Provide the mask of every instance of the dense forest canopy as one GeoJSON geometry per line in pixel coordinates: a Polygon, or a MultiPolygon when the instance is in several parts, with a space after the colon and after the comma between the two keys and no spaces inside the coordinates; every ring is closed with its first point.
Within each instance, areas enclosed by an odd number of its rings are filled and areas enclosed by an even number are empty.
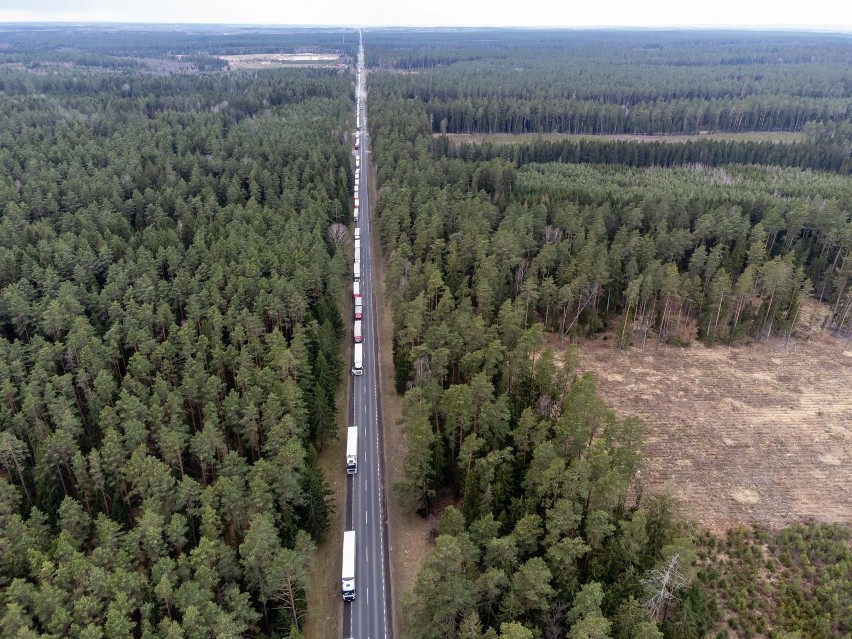
{"type": "Polygon", "coordinates": [[[216,26],[188,25],[161,26],[137,25],[0,25],[0,65],[23,65],[31,68],[56,67],[97,67],[102,72],[106,70],[143,70],[140,59],[166,59],[192,62],[201,70],[218,70],[228,65],[214,56],[273,52],[288,53],[321,51],[327,53],[335,53],[353,60],[357,54],[358,30],[270,27],[265,28],[232,26],[227,28],[216,26]]]}
{"type": "MultiPolygon", "coordinates": [[[[0,621],[4,637],[238,637],[297,632],[304,620],[308,561],[330,522],[329,492],[316,453],[335,431],[335,392],[341,381],[343,324],[337,305],[346,284],[347,262],[343,249],[327,240],[329,225],[347,222],[352,169],[347,137],[354,105],[348,72],[309,70],[160,77],[129,72],[68,69],[36,74],[11,65],[0,68],[0,484],[0,621]]],[[[44,31],[16,34],[2,55],[24,57],[62,37],[67,46],[99,56],[163,52],[202,45],[180,33],[157,33],[152,44],[144,31],[116,50],[109,35],[44,31]]],[[[244,33],[230,46],[213,34],[197,34],[210,48],[267,49],[280,35],[244,33]]],[[[322,47],[324,40],[292,37],[281,46],[322,47]]]]}
{"type": "Polygon", "coordinates": [[[831,305],[827,328],[845,336],[852,330],[852,152],[850,48],[841,36],[706,32],[510,32],[482,31],[368,35],[371,130],[378,182],[378,230],[387,261],[386,277],[394,312],[394,367],[408,441],[403,478],[394,488],[403,506],[426,515],[445,502],[433,547],[404,603],[407,637],[477,639],[686,638],[710,636],[841,637],[848,631],[848,583],[829,566],[836,555],[840,572],[849,568],[848,531],[811,526],[775,534],[739,530],[722,540],[697,534],[665,496],[644,494],[641,478],[644,425],[635,418],[618,419],[597,394],[593,377],[576,375],[570,343],[601,332],[617,347],[657,340],[676,345],[738,343],[793,333],[808,295],[831,305]],[[805,134],[797,143],[701,139],[689,143],[555,139],[456,143],[443,133],[691,133],[710,128],[727,131],[794,130],[805,134]]]}
{"type": "Polygon", "coordinates": [[[571,133],[626,134],[696,133],[700,131],[799,131],[807,121],[838,124],[851,118],[849,96],[852,91],[852,55],[847,38],[841,34],[743,33],[716,31],[687,32],[597,31],[483,31],[441,33],[432,40],[423,35],[404,45],[397,34],[371,34],[368,64],[402,73],[376,75],[370,85],[406,98],[418,98],[426,106],[433,132],[474,133],[571,133]]]}

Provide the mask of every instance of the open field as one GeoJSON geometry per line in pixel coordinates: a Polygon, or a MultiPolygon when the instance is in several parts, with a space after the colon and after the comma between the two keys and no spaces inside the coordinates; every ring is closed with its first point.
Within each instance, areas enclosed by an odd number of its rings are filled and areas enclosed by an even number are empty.
{"type": "Polygon", "coordinates": [[[339,59],[338,54],[302,53],[293,54],[285,53],[266,53],[258,54],[223,55],[218,57],[227,61],[231,70],[268,68],[294,66],[329,66],[337,63],[339,59]]]}
{"type": "MultiPolygon", "coordinates": [[[[568,134],[555,133],[547,134],[532,133],[526,134],[446,134],[454,144],[492,142],[498,144],[514,144],[533,141],[537,139],[552,141],[572,140],[577,141],[584,139],[610,141],[677,142],[685,142],[691,140],[727,140],[744,142],[749,141],[785,142],[790,143],[804,140],[804,135],[798,132],[758,131],[754,132],[728,133],[713,133],[703,132],[696,135],[606,135],[568,134]]],[[[440,133],[433,136],[438,137],[440,133]]]]}
{"type": "Polygon", "coordinates": [[[775,529],[808,518],[826,522],[852,523],[852,344],[815,332],[811,340],[794,339],[785,344],[773,339],[746,347],[717,346],[709,349],[698,343],[684,349],[649,342],[644,349],[617,350],[610,341],[592,340],[579,347],[580,369],[596,373],[600,393],[621,417],[635,413],[647,423],[644,490],[669,489],[683,501],[685,514],[717,534],[739,523],[759,522],[775,529]]]}

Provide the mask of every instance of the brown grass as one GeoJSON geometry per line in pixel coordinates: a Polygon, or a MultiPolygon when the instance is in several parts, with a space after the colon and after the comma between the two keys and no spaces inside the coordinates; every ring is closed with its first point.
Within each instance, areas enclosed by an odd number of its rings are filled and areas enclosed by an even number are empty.
{"type": "MultiPolygon", "coordinates": [[[[702,139],[740,141],[798,142],[804,139],[804,134],[797,132],[754,131],[756,132],[724,132],[716,133],[702,132],[692,135],[630,135],[626,134],[608,135],[554,133],[547,134],[535,133],[513,134],[500,133],[494,134],[464,134],[452,133],[446,135],[454,144],[469,143],[477,144],[488,141],[498,144],[514,144],[528,142],[538,139],[553,141],[571,140],[578,141],[583,139],[609,141],[674,142],[683,142],[702,139]]],[[[441,134],[433,134],[434,138],[441,134]]]]}
{"type": "MultiPolygon", "coordinates": [[[[314,559],[309,570],[309,585],[307,593],[307,617],[302,629],[305,639],[325,639],[342,636],[342,600],[340,594],[341,552],[345,525],[347,478],[342,462],[345,457],[346,431],[351,403],[350,392],[349,366],[344,363],[344,377],[336,396],[337,418],[337,439],[326,443],[319,456],[319,464],[333,494],[334,513],[330,529],[325,538],[317,547],[314,559]]],[[[351,328],[344,335],[343,362],[349,362],[352,339],[351,328]]],[[[343,289],[343,316],[347,317],[351,312],[348,288],[343,289]]]]}
{"type": "Polygon", "coordinates": [[[327,66],[337,63],[340,58],[337,54],[303,53],[290,54],[286,53],[260,53],[254,54],[224,55],[219,57],[227,62],[231,70],[247,69],[276,68],[291,66],[327,66]]]}
{"type": "MultiPolygon", "coordinates": [[[[392,351],[393,318],[390,302],[385,295],[385,262],[376,230],[377,220],[372,218],[373,229],[371,253],[374,257],[373,263],[375,304],[379,370],[379,390],[385,466],[385,482],[388,513],[389,549],[391,577],[391,611],[394,637],[405,637],[401,601],[401,595],[413,587],[425,556],[431,547],[430,531],[434,525],[434,518],[424,519],[415,514],[405,512],[400,507],[392,486],[403,478],[403,463],[407,450],[407,440],[400,421],[402,414],[402,398],[395,391],[392,351]]],[[[368,162],[370,173],[370,196],[374,211],[377,200],[375,167],[368,162]]]]}
{"type": "Polygon", "coordinates": [[[774,338],[744,347],[717,346],[709,349],[696,342],[689,348],[678,348],[649,341],[643,351],[637,348],[616,349],[611,340],[596,339],[583,343],[579,349],[580,370],[595,372],[601,394],[620,416],[639,415],[646,423],[644,490],[670,489],[682,500],[686,513],[716,534],[738,524],[756,522],[776,529],[807,518],[825,522],[852,523],[852,485],[849,480],[852,467],[852,346],[810,325],[811,311],[820,310],[813,301],[805,311],[796,336],[787,342],[774,338]]]}

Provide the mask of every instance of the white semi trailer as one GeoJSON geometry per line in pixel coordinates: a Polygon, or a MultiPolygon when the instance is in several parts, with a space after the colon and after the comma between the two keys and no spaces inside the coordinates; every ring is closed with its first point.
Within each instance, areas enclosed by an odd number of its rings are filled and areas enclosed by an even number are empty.
{"type": "Polygon", "coordinates": [[[356,591],[355,584],[355,555],[356,551],[355,534],[355,530],[344,531],[342,571],[342,595],[344,601],[354,601],[356,591]]]}
{"type": "Polygon", "coordinates": [[[363,375],[363,343],[355,343],[354,346],[354,364],[352,370],[352,374],[358,376],[363,375]]]}
{"type": "Polygon", "coordinates": [[[352,426],[347,429],[346,469],[348,474],[355,474],[357,471],[358,432],[357,426],[352,426]]]}

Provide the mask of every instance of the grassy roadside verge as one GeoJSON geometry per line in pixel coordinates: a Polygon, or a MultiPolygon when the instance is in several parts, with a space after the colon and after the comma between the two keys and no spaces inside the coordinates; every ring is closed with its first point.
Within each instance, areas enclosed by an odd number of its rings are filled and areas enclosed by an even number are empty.
{"type": "MultiPolygon", "coordinates": [[[[314,560],[309,570],[309,585],[307,593],[307,616],[302,630],[305,639],[326,639],[342,636],[342,601],[340,595],[341,552],[346,513],[346,475],[342,468],[342,461],[345,456],[347,421],[351,404],[349,368],[348,363],[351,357],[351,322],[346,322],[347,328],[343,337],[342,360],[341,364],[344,368],[343,380],[335,397],[337,412],[336,428],[337,439],[326,443],[319,455],[319,464],[333,494],[333,513],[330,529],[323,541],[317,545],[314,560]]],[[[343,287],[343,318],[348,319],[352,313],[348,296],[349,288],[343,287]]]]}
{"type": "MultiPolygon", "coordinates": [[[[401,423],[402,411],[402,397],[395,391],[392,347],[393,321],[391,305],[386,292],[386,267],[377,232],[371,235],[372,245],[375,305],[378,352],[378,370],[385,478],[385,490],[387,510],[391,580],[391,606],[393,637],[399,639],[405,636],[401,602],[401,596],[413,587],[424,558],[430,547],[429,532],[434,523],[431,519],[424,519],[415,514],[403,512],[391,487],[403,478],[403,464],[407,451],[407,440],[401,423]]],[[[373,214],[371,221],[372,228],[377,230],[376,205],[378,200],[376,169],[368,159],[368,169],[370,173],[370,198],[373,214]]]]}

